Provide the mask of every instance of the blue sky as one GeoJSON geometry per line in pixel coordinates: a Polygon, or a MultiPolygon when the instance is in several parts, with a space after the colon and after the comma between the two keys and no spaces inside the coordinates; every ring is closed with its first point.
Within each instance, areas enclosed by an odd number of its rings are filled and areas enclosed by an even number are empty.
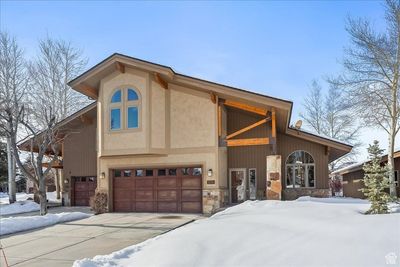
{"type": "MultiPolygon", "coordinates": [[[[76,46],[82,49],[89,60],[88,68],[111,54],[117,52],[171,66],[178,72],[294,101],[293,121],[297,120],[305,94],[312,80],[339,73],[343,49],[349,42],[345,27],[346,16],[369,17],[379,29],[383,26],[383,10],[382,3],[377,1],[319,1],[302,2],[298,1],[276,2],[147,2],[122,1],[118,2],[96,1],[24,1],[0,1],[0,28],[16,36],[20,44],[25,50],[27,57],[35,56],[37,41],[47,35],[69,40],[76,46]]],[[[368,144],[373,138],[379,138],[384,147],[387,143],[386,137],[381,131],[367,130],[361,140],[368,144]]]]}

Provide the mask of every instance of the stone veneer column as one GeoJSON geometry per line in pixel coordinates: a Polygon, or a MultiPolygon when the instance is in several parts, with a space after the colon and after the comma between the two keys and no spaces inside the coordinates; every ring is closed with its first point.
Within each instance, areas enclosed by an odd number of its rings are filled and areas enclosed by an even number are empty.
{"type": "Polygon", "coordinates": [[[271,155],[266,157],[266,166],[267,166],[266,170],[267,174],[266,189],[266,198],[269,200],[281,200],[282,194],[281,168],[281,156],[279,155],[271,155]]]}

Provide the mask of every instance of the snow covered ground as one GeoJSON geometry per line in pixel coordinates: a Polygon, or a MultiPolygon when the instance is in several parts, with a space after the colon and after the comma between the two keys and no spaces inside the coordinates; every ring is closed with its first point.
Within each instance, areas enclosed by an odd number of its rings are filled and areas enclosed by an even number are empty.
{"type": "Polygon", "coordinates": [[[91,216],[85,213],[79,212],[62,212],[64,213],[52,214],[48,214],[44,216],[15,217],[0,219],[0,236],[3,235],[23,231],[34,229],[47,226],[53,225],[58,223],[71,221],[83,219],[91,216]]]}
{"type": "MultiPolygon", "coordinates": [[[[26,200],[29,198],[33,199],[33,194],[19,193],[16,194],[17,202],[13,203],[14,204],[9,204],[8,194],[0,192],[0,215],[9,215],[23,213],[27,212],[38,211],[40,210],[40,206],[36,203],[31,200],[26,200]]],[[[58,202],[60,201],[56,199],[56,195],[55,192],[47,192],[47,198],[49,202],[58,202]]]]}
{"type": "Polygon", "coordinates": [[[110,266],[308,266],[389,266],[385,264],[400,260],[400,213],[381,215],[363,215],[369,207],[368,201],[355,199],[319,199],[304,197],[294,201],[249,201],[225,210],[207,219],[200,220],[160,236],[107,255],[75,261],[74,267],[110,266]]]}

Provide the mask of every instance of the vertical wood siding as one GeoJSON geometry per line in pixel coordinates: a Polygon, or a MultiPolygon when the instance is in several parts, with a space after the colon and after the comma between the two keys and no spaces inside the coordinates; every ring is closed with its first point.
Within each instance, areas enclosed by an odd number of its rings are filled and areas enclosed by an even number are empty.
{"type": "Polygon", "coordinates": [[[278,133],[277,142],[277,146],[278,154],[282,156],[282,172],[283,184],[286,185],[286,172],[285,163],[288,156],[293,152],[297,150],[303,150],[311,154],[315,162],[315,173],[316,189],[325,189],[329,187],[329,180],[328,159],[328,155],[325,154],[325,147],[322,145],[291,136],[284,134],[278,133]]]}
{"type": "MultiPolygon", "coordinates": [[[[313,157],[315,161],[316,189],[323,189],[328,188],[328,155],[325,154],[325,147],[322,145],[284,134],[278,132],[277,139],[277,153],[282,156],[282,179],[284,187],[286,174],[285,161],[289,154],[297,150],[304,150],[310,153],[313,157]]],[[[261,145],[259,146],[250,146],[228,147],[228,168],[246,168],[248,173],[248,168],[257,168],[257,186],[258,196],[264,196],[266,176],[266,156],[272,155],[272,145],[261,145]]],[[[227,123],[228,135],[264,118],[263,117],[234,109],[228,108],[227,123]]],[[[268,123],[257,127],[234,138],[246,138],[269,137],[271,130],[271,122],[266,122],[268,123]]]]}
{"type": "Polygon", "coordinates": [[[97,176],[97,164],[96,141],[96,120],[91,125],[87,125],[79,129],[73,130],[71,134],[65,139],[64,144],[64,153],[63,157],[64,173],[64,177],[69,179],[72,176],[97,176]]]}

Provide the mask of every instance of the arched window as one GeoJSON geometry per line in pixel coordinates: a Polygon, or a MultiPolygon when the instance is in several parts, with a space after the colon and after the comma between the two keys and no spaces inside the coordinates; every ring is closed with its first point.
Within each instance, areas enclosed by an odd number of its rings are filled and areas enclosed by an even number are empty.
{"type": "Polygon", "coordinates": [[[121,129],[121,110],[122,106],[121,99],[121,90],[116,90],[112,96],[111,100],[110,119],[110,129],[113,130],[117,130],[121,129]]]}
{"type": "Polygon", "coordinates": [[[132,129],[139,128],[140,99],[138,93],[133,89],[131,88],[117,89],[113,94],[110,101],[110,130],[132,129]]]}
{"type": "Polygon", "coordinates": [[[137,93],[132,89],[127,89],[127,128],[131,129],[132,128],[138,128],[139,122],[139,98],[137,93]]]}
{"type": "Polygon", "coordinates": [[[311,188],[315,187],[315,165],[313,157],[307,152],[300,150],[295,151],[289,155],[286,161],[286,188],[307,188],[311,187],[311,188]]]}

